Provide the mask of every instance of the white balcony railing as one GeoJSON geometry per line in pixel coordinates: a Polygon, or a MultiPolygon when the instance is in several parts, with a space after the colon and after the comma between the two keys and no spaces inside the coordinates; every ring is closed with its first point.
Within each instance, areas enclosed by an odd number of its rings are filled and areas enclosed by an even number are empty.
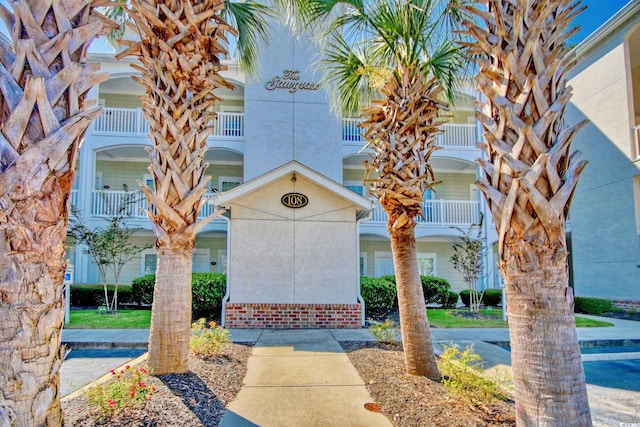
{"type": "Polygon", "coordinates": [[[141,109],[121,108],[110,108],[104,108],[103,114],[96,119],[94,128],[96,133],[121,134],[142,135],[146,135],[149,130],[148,124],[144,119],[141,109]]]}
{"type": "MultiPolygon", "coordinates": [[[[109,107],[104,109],[104,113],[96,119],[94,133],[115,134],[140,135],[147,135],[149,131],[149,126],[144,117],[141,109],[121,108],[113,108],[109,107]]],[[[244,137],[244,113],[239,113],[219,112],[214,122],[214,131],[211,137],[232,138],[240,138],[244,137]]]]}
{"type": "MultiPolygon", "coordinates": [[[[452,226],[476,224],[480,221],[480,211],[479,202],[473,201],[447,200],[427,200],[423,202],[423,208],[424,218],[417,218],[418,224],[424,224],[446,226],[452,226]]],[[[371,218],[371,222],[382,222],[386,223],[388,219],[387,215],[382,206],[376,204],[371,218]]]]}
{"type": "Polygon", "coordinates": [[[637,126],[633,128],[635,146],[634,144],[635,153],[631,155],[635,155],[635,159],[640,159],[640,126],[637,126]]]}
{"type": "MultiPolygon", "coordinates": [[[[91,216],[108,217],[114,214],[114,210],[127,203],[127,197],[130,197],[126,212],[128,216],[135,218],[146,218],[147,200],[143,193],[139,191],[133,192],[129,192],[114,190],[97,190],[92,192],[91,216]]],[[[215,197],[215,193],[205,193],[205,200],[201,206],[199,218],[209,216],[213,211],[213,205],[206,203],[206,200],[215,197]]]]}
{"type": "MultiPolygon", "coordinates": [[[[476,126],[472,124],[444,124],[442,128],[444,132],[437,136],[437,145],[449,148],[476,148],[476,126]]],[[[357,126],[363,121],[357,118],[342,118],[342,141],[345,143],[363,143],[364,139],[362,135],[362,129],[357,126]]]]}

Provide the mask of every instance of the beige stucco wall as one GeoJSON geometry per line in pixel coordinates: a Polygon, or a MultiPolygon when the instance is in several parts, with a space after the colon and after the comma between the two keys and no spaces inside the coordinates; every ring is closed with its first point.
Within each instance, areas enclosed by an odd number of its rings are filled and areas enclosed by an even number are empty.
{"type": "Polygon", "coordinates": [[[298,177],[295,183],[287,176],[232,202],[231,209],[229,263],[229,293],[231,302],[252,303],[320,303],[324,304],[357,303],[358,287],[357,239],[356,212],[352,203],[333,194],[302,177],[298,177]],[[281,196],[290,192],[304,193],[309,199],[308,205],[299,209],[288,208],[281,203],[281,196]]]}

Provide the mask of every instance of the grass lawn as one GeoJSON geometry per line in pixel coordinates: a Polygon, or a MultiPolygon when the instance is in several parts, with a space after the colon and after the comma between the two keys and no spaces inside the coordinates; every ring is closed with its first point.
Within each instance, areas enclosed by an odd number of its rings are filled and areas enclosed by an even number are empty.
{"type": "Polygon", "coordinates": [[[95,310],[72,310],[70,313],[70,323],[64,325],[64,328],[71,329],[145,329],[150,328],[151,310],[119,310],[115,313],[109,314],[95,310]]]}
{"type": "MultiPolygon", "coordinates": [[[[508,323],[502,320],[502,311],[498,309],[494,309],[490,311],[484,309],[479,312],[488,317],[479,319],[457,316],[453,313],[468,313],[468,310],[431,309],[427,309],[427,313],[430,324],[439,328],[504,328],[508,327],[508,323]]],[[[612,323],[589,319],[579,316],[575,316],[577,327],[604,327],[613,326],[612,323]]]]}

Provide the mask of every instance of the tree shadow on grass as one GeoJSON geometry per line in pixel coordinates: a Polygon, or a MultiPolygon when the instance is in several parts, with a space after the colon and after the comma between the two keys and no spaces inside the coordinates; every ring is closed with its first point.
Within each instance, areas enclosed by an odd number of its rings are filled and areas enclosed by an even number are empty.
{"type": "Polygon", "coordinates": [[[212,426],[217,426],[225,412],[225,406],[200,378],[194,373],[190,371],[184,374],[171,374],[157,377],[171,392],[182,400],[185,405],[200,421],[205,427],[212,426]]]}

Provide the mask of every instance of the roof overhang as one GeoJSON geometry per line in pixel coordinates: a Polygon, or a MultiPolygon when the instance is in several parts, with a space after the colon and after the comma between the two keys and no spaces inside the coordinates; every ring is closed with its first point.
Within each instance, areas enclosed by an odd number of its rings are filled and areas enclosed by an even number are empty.
{"type": "Polygon", "coordinates": [[[215,207],[228,208],[234,201],[259,190],[280,179],[294,174],[298,177],[303,177],[311,182],[341,198],[348,201],[356,206],[357,215],[357,219],[365,218],[369,215],[373,208],[372,201],[350,190],[338,183],[296,161],[292,161],[260,176],[248,181],[209,200],[215,207]]]}

